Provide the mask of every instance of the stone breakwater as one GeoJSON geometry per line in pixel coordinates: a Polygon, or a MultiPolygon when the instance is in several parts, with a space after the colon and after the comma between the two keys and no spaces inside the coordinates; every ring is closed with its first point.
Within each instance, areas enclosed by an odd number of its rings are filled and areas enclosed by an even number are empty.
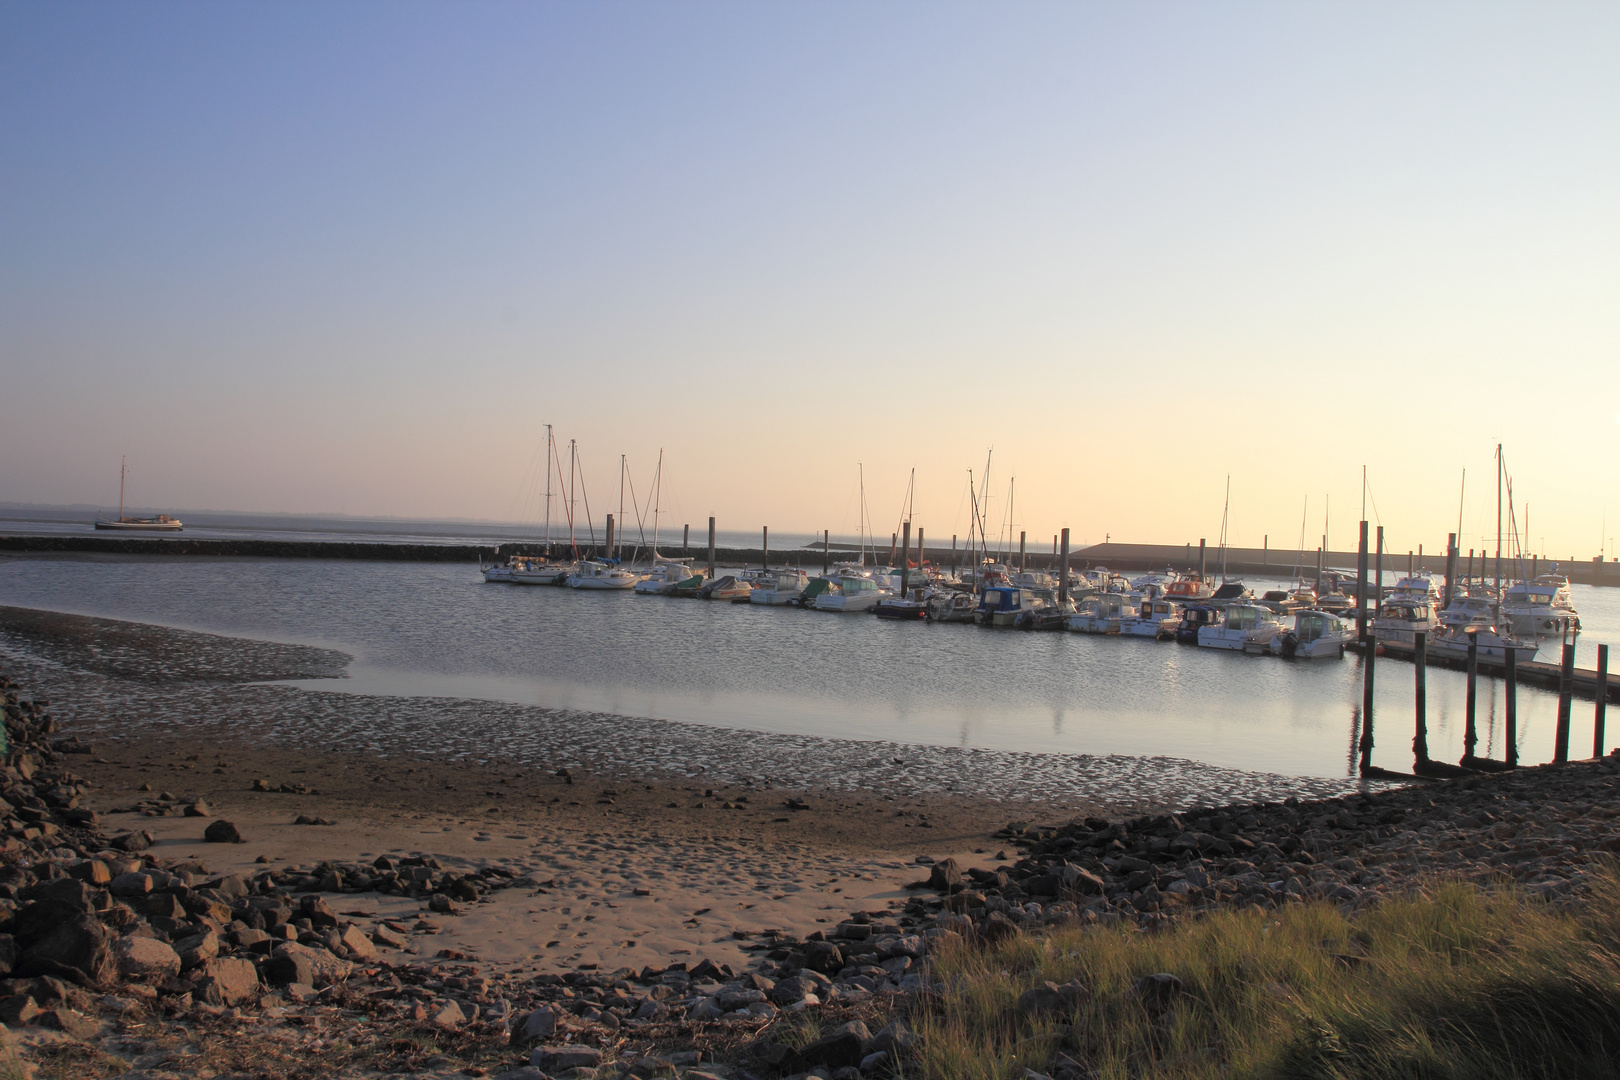
{"type": "Polygon", "coordinates": [[[0,607],[0,657],[16,677],[56,697],[62,719],[87,738],[137,737],[142,729],[185,730],[245,743],[483,763],[496,761],[540,769],[578,768],[603,777],[657,776],[701,779],[707,783],[828,791],[878,790],[894,795],[961,793],[1014,803],[1085,803],[1127,813],[1232,801],[1332,796],[1365,788],[1354,778],[1293,777],[1224,768],[1179,758],[1027,753],[790,735],[487,701],[350,694],[319,689],[320,681],[339,677],[351,658],[334,650],[240,639],[117,620],[0,607]],[[265,683],[308,679],[301,687],[265,683]]]}

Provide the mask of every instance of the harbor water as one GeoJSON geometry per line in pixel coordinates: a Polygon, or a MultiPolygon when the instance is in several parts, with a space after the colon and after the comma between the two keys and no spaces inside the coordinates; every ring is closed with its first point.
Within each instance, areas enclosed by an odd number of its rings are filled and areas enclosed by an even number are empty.
{"type": "MultiPolygon", "coordinates": [[[[1325,777],[1353,774],[1362,690],[1361,659],[1285,661],[1132,638],[1025,632],[616,593],[485,584],[472,565],[183,557],[19,555],[0,559],[0,604],[97,615],[230,635],[335,647],[356,657],[345,679],[317,684],[341,692],[500,701],[783,733],[1066,754],[1119,754],[1189,758],[1231,768],[1325,777]]],[[[1413,731],[1413,666],[1382,659],[1376,677],[1374,764],[1409,769],[1413,731]]],[[[1462,754],[1465,678],[1461,672],[1432,667],[1428,673],[1428,739],[1434,758],[1456,760],[1462,754]]],[[[1551,759],[1556,711],[1555,693],[1523,685],[1518,690],[1519,755],[1526,764],[1551,759]]],[[[1589,667],[1597,644],[1620,641],[1620,591],[1575,586],[1572,591],[1585,625],[1579,661],[1589,667]]],[[[1478,754],[1502,757],[1503,686],[1498,680],[1480,680],[1478,754]]],[[[1576,699],[1571,741],[1574,757],[1591,748],[1592,702],[1576,699]]],[[[1556,641],[1539,658],[1557,659],[1556,641]]]]}

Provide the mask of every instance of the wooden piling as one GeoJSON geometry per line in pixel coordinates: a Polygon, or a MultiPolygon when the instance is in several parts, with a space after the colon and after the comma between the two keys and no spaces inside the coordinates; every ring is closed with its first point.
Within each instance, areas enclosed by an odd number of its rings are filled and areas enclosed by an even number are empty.
{"type": "Polygon", "coordinates": [[[1263,567],[1269,567],[1269,534],[1264,534],[1263,541],[1263,567]]]}
{"type": "Polygon", "coordinates": [[[1384,526],[1378,525],[1376,535],[1376,560],[1375,613],[1381,617],[1382,595],[1383,556],[1384,552],[1384,526]]]}
{"type": "Polygon", "coordinates": [[[1413,553],[1411,549],[1409,549],[1408,558],[1408,577],[1412,577],[1415,573],[1414,564],[1413,553]]]}
{"type": "Polygon", "coordinates": [[[1426,632],[1417,631],[1414,638],[1415,656],[1415,732],[1413,746],[1415,761],[1420,765],[1429,761],[1426,726],[1426,632]]]}
{"type": "Polygon", "coordinates": [[[1453,598],[1454,586],[1453,582],[1456,566],[1456,533],[1448,534],[1445,576],[1445,590],[1442,607],[1449,606],[1453,598]]]}
{"type": "Polygon", "coordinates": [[[908,565],[909,561],[910,533],[911,525],[909,520],[903,523],[903,537],[901,547],[900,570],[900,597],[904,600],[907,590],[909,571],[908,565]]]}
{"type": "Polygon", "coordinates": [[[1319,546],[1317,554],[1315,589],[1318,599],[1321,596],[1325,564],[1325,556],[1324,549],[1319,546]]]}
{"type": "Polygon", "coordinates": [[[1478,642],[1478,631],[1469,631],[1468,639],[1465,708],[1464,761],[1472,760],[1476,756],[1474,751],[1478,741],[1476,712],[1477,704],[1478,642]]]}
{"type": "Polygon", "coordinates": [[[1205,580],[1206,572],[1206,538],[1200,538],[1199,546],[1198,565],[1198,573],[1200,582],[1205,580]]]}
{"type": "Polygon", "coordinates": [[[1516,660],[1517,653],[1511,648],[1504,650],[1505,688],[1504,716],[1505,720],[1505,748],[1504,760],[1510,765],[1516,765],[1518,760],[1517,737],[1516,694],[1517,681],[1516,660]]]}
{"type": "Polygon", "coordinates": [[[957,546],[958,538],[957,534],[953,534],[951,545],[951,559],[950,563],[951,569],[951,575],[954,579],[957,575],[958,566],[957,555],[957,546]]]}
{"type": "Polygon", "coordinates": [[[1026,531],[1020,531],[1019,542],[1019,568],[1020,572],[1025,571],[1027,567],[1026,531]]]}
{"type": "Polygon", "coordinates": [[[1059,572],[1059,585],[1058,594],[1060,607],[1067,599],[1068,591],[1070,534],[1068,528],[1061,529],[1059,572]]]}
{"type": "Polygon", "coordinates": [[[683,557],[689,557],[689,543],[690,525],[686,523],[683,527],[683,540],[682,549],[683,557]]]}
{"type": "Polygon", "coordinates": [[[1605,729],[1608,674],[1608,645],[1598,645],[1596,680],[1596,701],[1594,717],[1594,740],[1593,758],[1600,758],[1604,756],[1605,729]]]}
{"type": "Polygon", "coordinates": [[[924,532],[923,528],[919,527],[917,533],[917,556],[918,568],[921,573],[925,569],[924,540],[924,532]]]}
{"type": "Polygon", "coordinates": [[[823,560],[823,576],[826,576],[830,571],[830,530],[824,529],[823,560]]]}
{"type": "Polygon", "coordinates": [[[1569,746],[1573,673],[1575,648],[1573,642],[1566,641],[1563,645],[1559,684],[1559,692],[1553,763],[1567,763],[1569,746]]]}
{"type": "Polygon", "coordinates": [[[614,554],[614,529],[615,523],[613,513],[606,514],[606,526],[604,550],[605,550],[605,557],[612,558],[614,554]]]}
{"type": "Polygon", "coordinates": [[[1371,767],[1371,755],[1374,743],[1373,730],[1374,671],[1375,667],[1376,643],[1369,641],[1364,651],[1364,677],[1362,714],[1362,730],[1359,748],[1360,753],[1359,770],[1364,776],[1371,767]]]}
{"type": "Polygon", "coordinates": [[[1370,637],[1368,624],[1366,598],[1369,547],[1368,522],[1362,519],[1359,526],[1359,542],[1358,551],[1356,604],[1359,639],[1366,645],[1370,637]]]}
{"type": "Polygon", "coordinates": [[[714,580],[716,564],[716,527],[715,518],[711,515],[708,522],[708,565],[710,581],[714,580]]]}
{"type": "Polygon", "coordinates": [[[762,526],[762,569],[767,570],[769,566],[768,551],[768,526],[762,526]]]}

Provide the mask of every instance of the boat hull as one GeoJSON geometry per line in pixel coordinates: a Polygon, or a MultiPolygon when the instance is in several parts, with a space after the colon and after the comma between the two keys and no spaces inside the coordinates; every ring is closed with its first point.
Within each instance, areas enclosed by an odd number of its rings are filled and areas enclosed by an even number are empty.
{"type": "Polygon", "coordinates": [[[159,532],[177,532],[182,530],[184,524],[178,521],[164,522],[121,521],[108,521],[96,520],[93,528],[100,530],[159,532]]]}

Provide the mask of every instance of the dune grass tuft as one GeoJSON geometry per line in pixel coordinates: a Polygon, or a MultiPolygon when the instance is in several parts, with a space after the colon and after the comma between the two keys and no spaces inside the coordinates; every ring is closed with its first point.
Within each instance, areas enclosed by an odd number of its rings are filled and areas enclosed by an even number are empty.
{"type": "Polygon", "coordinates": [[[1591,899],[1578,912],[1561,911],[1506,884],[1498,889],[1444,882],[1352,917],[1325,903],[1220,912],[1152,934],[1121,926],[1064,931],[984,949],[963,946],[940,957],[936,975],[948,985],[943,1002],[917,1019],[925,1075],[950,1080],[981,1080],[1068,1069],[1101,1080],[1142,1077],[1373,1078],[1551,1078],[1620,1076],[1620,879],[1611,865],[1598,874],[1591,899]],[[1015,1004],[1030,986],[1077,979],[1090,990],[1092,1000],[1069,1016],[1020,1015],[1015,1004]],[[1182,993],[1167,1010],[1135,992],[1138,979],[1165,972],[1181,979],[1182,993]]]}

